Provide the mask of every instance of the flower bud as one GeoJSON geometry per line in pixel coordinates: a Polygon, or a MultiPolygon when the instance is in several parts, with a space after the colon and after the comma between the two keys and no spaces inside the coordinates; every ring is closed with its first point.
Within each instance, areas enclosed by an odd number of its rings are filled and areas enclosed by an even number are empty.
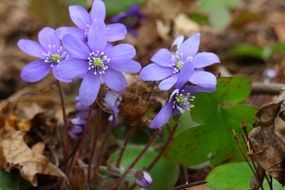
{"type": "Polygon", "coordinates": [[[147,188],[151,185],[152,181],[152,178],[149,173],[148,173],[144,171],[139,171],[135,174],[136,180],[136,184],[139,186],[143,188],[147,188]]]}

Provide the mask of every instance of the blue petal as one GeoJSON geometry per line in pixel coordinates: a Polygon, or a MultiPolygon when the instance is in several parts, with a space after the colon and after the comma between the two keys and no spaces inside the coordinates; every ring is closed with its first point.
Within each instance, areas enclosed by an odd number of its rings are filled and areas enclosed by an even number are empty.
{"type": "Polygon", "coordinates": [[[156,81],[161,80],[167,78],[172,75],[173,75],[173,70],[171,68],[163,67],[160,66],[155,64],[149,64],[141,70],[140,74],[140,78],[145,81],[156,81]]]}
{"type": "Polygon", "coordinates": [[[127,34],[127,30],[125,26],[125,25],[118,23],[114,24],[111,24],[107,25],[107,38],[108,42],[113,42],[125,39],[125,38],[127,34]]]}
{"type": "Polygon", "coordinates": [[[79,39],[69,34],[64,36],[62,41],[64,49],[69,52],[71,57],[74,58],[76,58],[86,60],[88,59],[90,52],[90,51],[87,45],[79,39]]]}
{"type": "Polygon", "coordinates": [[[92,72],[88,72],[90,73],[86,74],[80,86],[79,93],[79,99],[81,103],[87,106],[88,106],[92,105],[95,101],[97,97],[100,87],[100,79],[98,75],[94,75],[92,72]]]}
{"type": "Polygon", "coordinates": [[[90,13],[93,21],[104,21],[106,16],[106,8],[104,3],[100,0],[94,0],[92,6],[90,13]]]}
{"type": "Polygon", "coordinates": [[[26,53],[32,56],[44,59],[45,57],[44,52],[45,54],[45,50],[41,47],[39,43],[35,42],[36,41],[21,39],[23,40],[19,40],[17,45],[18,45],[19,48],[26,53]]]}
{"type": "Polygon", "coordinates": [[[188,81],[191,75],[193,74],[194,70],[193,64],[189,61],[186,61],[185,64],[181,70],[178,75],[178,79],[176,85],[174,86],[178,89],[179,89],[185,85],[188,81]]]}
{"type": "Polygon", "coordinates": [[[212,74],[212,73],[204,71],[194,71],[194,72],[189,79],[190,82],[199,86],[206,87],[211,87],[216,86],[217,82],[216,76],[212,74]]]}
{"type": "Polygon", "coordinates": [[[106,54],[110,60],[110,61],[115,62],[122,62],[122,60],[132,59],[136,54],[136,50],[135,49],[131,44],[123,43],[118,45],[117,45],[113,47],[108,47],[106,50],[106,54]]]}
{"type": "Polygon", "coordinates": [[[180,50],[180,48],[184,40],[184,36],[182,35],[181,35],[177,37],[174,41],[172,45],[172,46],[176,45],[178,50],[179,48],[180,50]]]}
{"type": "Polygon", "coordinates": [[[202,68],[216,63],[220,63],[220,59],[219,58],[216,54],[207,52],[203,52],[196,54],[193,59],[192,61],[192,65],[193,64],[195,68],[202,68]]]}
{"type": "Polygon", "coordinates": [[[83,30],[80,29],[75,27],[61,27],[56,30],[56,35],[57,35],[59,39],[63,39],[64,35],[65,35],[69,34],[78,38],[82,40],[83,40],[87,37],[84,34],[83,30]]]}
{"type": "Polygon", "coordinates": [[[107,86],[111,89],[115,91],[119,92],[123,90],[127,87],[127,82],[124,76],[121,72],[116,71],[110,68],[109,68],[103,76],[104,81],[107,86]]]}
{"type": "Polygon", "coordinates": [[[164,81],[161,81],[159,85],[159,89],[162,90],[166,91],[172,88],[177,81],[178,77],[178,74],[176,74],[172,75],[172,76],[168,78],[163,80],[164,81]]]}
{"type": "Polygon", "coordinates": [[[95,52],[98,51],[102,52],[103,51],[105,50],[107,43],[107,32],[106,25],[102,22],[93,22],[93,23],[90,27],[88,35],[88,44],[91,50],[95,52]]]}
{"type": "Polygon", "coordinates": [[[60,48],[60,41],[56,34],[56,31],[53,29],[49,27],[45,27],[40,31],[38,35],[38,39],[42,47],[43,47],[48,50],[55,51],[60,48]]]}
{"type": "Polygon", "coordinates": [[[71,19],[76,26],[83,30],[87,30],[86,29],[91,22],[91,18],[86,9],[80,6],[76,5],[71,5],[73,6],[69,6],[69,14],[71,19]]]}
{"type": "Polygon", "coordinates": [[[26,81],[27,82],[36,82],[41,80],[48,74],[51,69],[50,64],[42,61],[41,60],[37,60],[28,64],[23,68],[21,72],[21,76],[22,80],[26,81]]]}
{"type": "Polygon", "coordinates": [[[161,109],[158,114],[157,114],[153,120],[150,125],[150,128],[155,129],[163,127],[168,121],[171,116],[172,116],[173,108],[172,102],[170,102],[168,101],[161,109]]]}
{"type": "Polygon", "coordinates": [[[161,66],[168,67],[170,66],[171,62],[172,55],[170,51],[164,48],[161,49],[155,53],[153,57],[152,56],[151,61],[161,66]]]}
{"type": "Polygon", "coordinates": [[[122,60],[120,61],[115,62],[111,62],[107,65],[111,68],[118,71],[123,72],[132,73],[136,73],[140,71],[141,69],[141,67],[140,63],[137,62],[132,60],[122,60]]]}
{"type": "Polygon", "coordinates": [[[75,79],[73,78],[81,77],[87,73],[88,71],[88,65],[87,61],[85,61],[77,59],[69,59],[61,62],[56,66],[55,70],[55,74],[59,80],[68,81],[75,79]]]}
{"type": "Polygon", "coordinates": [[[192,35],[183,43],[182,44],[178,51],[181,56],[182,54],[183,59],[187,59],[187,57],[194,57],[194,56],[198,51],[200,43],[200,33],[196,33],[192,35]]]}

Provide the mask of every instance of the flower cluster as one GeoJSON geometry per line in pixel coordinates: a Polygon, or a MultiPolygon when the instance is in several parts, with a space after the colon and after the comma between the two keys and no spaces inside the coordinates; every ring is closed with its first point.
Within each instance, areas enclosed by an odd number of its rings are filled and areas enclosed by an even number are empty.
{"type": "MultiPolygon", "coordinates": [[[[61,27],[56,30],[48,27],[43,28],[38,35],[38,42],[30,40],[21,40],[17,43],[20,49],[30,55],[39,58],[25,66],[21,72],[21,76],[24,81],[31,82],[36,82],[42,80],[51,70],[56,79],[60,81],[69,83],[78,78],[82,78],[82,82],[80,86],[78,100],[85,113],[87,108],[94,103],[100,90],[101,85],[104,84],[110,89],[115,92],[120,92],[127,87],[127,81],[123,73],[136,73],[140,71],[140,78],[145,81],[160,81],[159,85],[159,89],[163,91],[173,90],[170,97],[150,125],[151,128],[159,128],[166,124],[171,116],[180,114],[192,107],[193,94],[201,92],[211,92],[215,90],[217,81],[215,75],[204,70],[204,68],[213,64],[220,62],[218,56],[213,53],[207,52],[198,52],[200,41],[200,33],[194,34],[184,41],[184,36],[180,36],[175,39],[170,50],[163,48],[156,52],[151,59],[152,63],[148,65],[141,70],[141,65],[132,59],[136,56],[136,49],[130,44],[116,42],[126,38],[127,30],[124,25],[119,23],[105,24],[106,11],[105,4],[100,0],[94,0],[90,12],[80,6],[74,5],[69,7],[69,11],[70,17],[76,27],[61,27]],[[111,43],[116,41],[115,45],[111,43]]],[[[113,112],[113,121],[117,122],[120,98],[119,94],[107,94],[104,106],[113,112]]],[[[71,121],[74,125],[69,134],[75,138],[80,136],[84,130],[86,122],[86,117],[79,114],[71,121]]],[[[140,19],[144,16],[138,12],[138,7],[132,7],[131,9],[113,19],[122,20],[126,19],[131,15],[140,19]]],[[[78,108],[79,113],[83,110],[78,108]]]]}
{"type": "Polygon", "coordinates": [[[18,46],[25,52],[40,59],[25,66],[21,74],[23,80],[30,82],[36,82],[44,78],[49,72],[52,69],[56,79],[63,82],[70,82],[77,78],[83,78],[79,91],[79,101],[86,106],[93,104],[97,97],[100,87],[103,83],[112,90],[118,92],[124,90],[128,85],[123,73],[135,73],[140,71],[141,67],[139,63],[133,60],[136,54],[135,48],[131,45],[126,43],[118,44],[114,46],[109,42],[114,42],[125,38],[127,33],[126,27],[121,23],[105,25],[104,21],[106,14],[105,4],[100,0],[94,0],[91,10],[89,14],[83,7],[74,5],[69,7],[69,12],[71,19],[77,27],[62,27],[56,30],[49,28],[42,29],[39,34],[39,40],[40,44],[36,42],[28,40],[20,40],[18,46]]]}
{"type": "Polygon", "coordinates": [[[218,56],[213,53],[205,52],[198,53],[200,41],[200,34],[197,32],[184,41],[184,36],[180,36],[175,39],[173,43],[170,51],[164,48],[159,50],[151,59],[152,63],[142,69],[140,73],[140,78],[145,81],[160,81],[159,86],[159,90],[169,90],[174,87],[174,90],[167,102],[153,120],[150,126],[152,128],[159,128],[166,124],[171,116],[180,114],[192,107],[191,102],[193,99],[192,94],[200,92],[211,92],[215,90],[216,86],[216,76],[209,72],[204,71],[204,67],[220,62],[218,56]]]}

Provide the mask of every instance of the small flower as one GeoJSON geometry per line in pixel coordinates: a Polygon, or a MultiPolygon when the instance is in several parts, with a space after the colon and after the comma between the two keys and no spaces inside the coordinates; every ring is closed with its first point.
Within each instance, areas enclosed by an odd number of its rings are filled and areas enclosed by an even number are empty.
{"type": "MultiPolygon", "coordinates": [[[[62,46],[60,40],[56,34],[56,32],[53,28],[45,27],[39,32],[38,37],[39,43],[31,40],[22,39],[18,41],[18,46],[21,50],[30,55],[39,59],[31,62],[24,67],[21,72],[21,76],[22,80],[29,82],[36,82],[41,80],[52,70],[54,71],[58,64],[63,60],[67,60],[69,56],[62,46]]],[[[58,76],[54,76],[59,80],[62,80],[58,76]]]]}
{"type": "Polygon", "coordinates": [[[77,116],[75,118],[71,119],[71,123],[73,124],[72,128],[68,131],[69,136],[74,139],[79,139],[83,134],[86,128],[86,119],[82,119],[81,117],[77,116]]]}
{"type": "Polygon", "coordinates": [[[136,179],[136,183],[139,187],[144,188],[148,188],[152,183],[152,178],[148,172],[144,171],[138,171],[138,173],[137,171],[135,175],[136,179]]]}
{"type": "Polygon", "coordinates": [[[196,33],[191,36],[185,41],[183,36],[179,36],[173,43],[172,47],[170,51],[164,48],[159,50],[151,59],[152,63],[143,68],[140,74],[140,78],[145,81],[158,81],[162,80],[159,85],[160,90],[168,90],[174,86],[177,88],[182,88],[188,81],[193,84],[199,86],[209,88],[209,89],[216,85],[216,77],[211,73],[204,71],[203,68],[210,65],[220,62],[218,56],[212,53],[206,52],[197,53],[199,48],[200,40],[200,34],[196,33]]]}
{"type": "MultiPolygon", "coordinates": [[[[104,22],[106,15],[106,8],[104,2],[100,0],[94,0],[91,9],[92,10],[88,13],[86,9],[78,5],[75,5],[69,6],[69,13],[70,17],[73,22],[78,28],[74,27],[60,27],[57,31],[58,34],[62,39],[64,35],[69,34],[73,35],[84,41],[87,39],[88,34],[90,27],[94,21],[97,22],[104,22]]],[[[107,25],[107,41],[109,42],[113,42],[124,39],[126,37],[127,31],[126,27],[122,24],[118,23],[113,23],[115,24],[111,24],[107,25]]]]}
{"type": "Polygon", "coordinates": [[[154,128],[153,129],[162,127],[163,126],[167,123],[170,117],[174,115],[178,115],[190,110],[193,106],[190,102],[194,100],[194,98],[190,92],[187,88],[183,89],[175,89],[172,93],[169,99],[156,116],[153,120],[150,125],[150,128],[154,128]]]}
{"type": "Polygon", "coordinates": [[[145,19],[145,15],[140,11],[140,7],[137,5],[133,5],[126,11],[120,13],[115,16],[111,18],[112,23],[124,23],[127,28],[128,32],[134,36],[137,36],[137,28],[139,27],[140,23],[140,22],[144,17],[145,19]]]}
{"type": "Polygon", "coordinates": [[[102,22],[94,22],[90,27],[88,35],[87,43],[86,43],[71,35],[65,35],[63,38],[63,46],[69,53],[71,57],[70,59],[62,62],[56,69],[56,74],[67,81],[79,77],[83,78],[79,92],[79,99],[81,103],[87,106],[91,105],[96,100],[100,87],[101,83],[105,83],[109,88],[117,92],[119,92],[126,88],[127,82],[122,72],[135,73],[140,71],[141,67],[139,63],[133,60],[136,53],[135,48],[131,45],[126,43],[113,46],[107,43],[107,32],[106,25],[102,22]]]}
{"type": "Polygon", "coordinates": [[[119,93],[114,92],[110,91],[105,95],[104,102],[104,106],[108,109],[110,109],[113,113],[109,119],[109,120],[114,121],[114,125],[116,125],[118,122],[119,106],[122,100],[122,98],[119,93]]]}
{"type": "Polygon", "coordinates": [[[268,68],[266,69],[265,69],[263,73],[263,77],[265,82],[269,82],[278,76],[278,73],[273,69],[268,68]]]}

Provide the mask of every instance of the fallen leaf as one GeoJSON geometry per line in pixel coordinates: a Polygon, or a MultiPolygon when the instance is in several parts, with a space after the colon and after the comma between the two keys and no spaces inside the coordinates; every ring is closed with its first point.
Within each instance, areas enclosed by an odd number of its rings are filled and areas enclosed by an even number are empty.
{"type": "Polygon", "coordinates": [[[8,126],[6,126],[0,130],[0,166],[7,171],[9,171],[13,168],[18,168],[23,178],[30,182],[33,186],[37,186],[37,179],[36,174],[41,174],[57,176],[62,178],[67,179],[63,172],[56,166],[49,161],[47,157],[46,157],[41,153],[43,150],[43,145],[39,144],[35,145],[31,150],[24,141],[24,137],[25,133],[22,131],[18,131],[8,126]]]}

